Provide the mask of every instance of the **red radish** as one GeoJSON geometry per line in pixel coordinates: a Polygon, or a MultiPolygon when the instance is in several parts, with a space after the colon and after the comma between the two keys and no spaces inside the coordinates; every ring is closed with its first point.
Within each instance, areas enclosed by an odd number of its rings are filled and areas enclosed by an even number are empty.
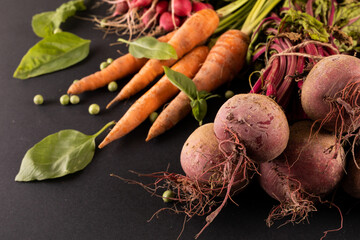
{"type": "Polygon", "coordinates": [[[237,145],[240,143],[244,144],[247,154],[251,160],[258,163],[272,160],[282,153],[286,146],[289,138],[289,127],[288,122],[284,113],[279,105],[269,97],[259,94],[238,94],[227,100],[219,110],[215,118],[214,125],[215,134],[221,143],[221,147],[228,153],[235,153],[237,150],[237,145]]]}
{"type": "Polygon", "coordinates": [[[147,26],[151,23],[153,18],[154,18],[155,14],[154,10],[152,9],[145,8],[141,19],[145,26],[147,26]]]}
{"type": "Polygon", "coordinates": [[[165,12],[168,11],[169,4],[168,1],[159,1],[156,5],[155,10],[157,15],[160,15],[165,12]]]}
{"type": "Polygon", "coordinates": [[[201,10],[209,8],[213,9],[212,5],[210,4],[208,4],[196,1],[193,1],[192,6],[192,12],[196,12],[201,10]]]}
{"type": "Polygon", "coordinates": [[[309,212],[316,211],[315,202],[330,193],[339,183],[343,175],[344,169],[344,152],[342,148],[333,147],[337,140],[335,135],[323,130],[311,135],[313,126],[313,122],[309,121],[302,121],[294,124],[290,127],[290,138],[284,153],[274,160],[260,164],[260,183],[263,189],[272,197],[280,202],[280,205],[273,208],[267,220],[269,227],[275,220],[286,216],[290,216],[290,222],[296,223],[307,218],[309,212]]]}
{"type": "Polygon", "coordinates": [[[148,7],[150,4],[151,6],[152,0],[132,0],[130,4],[131,4],[131,8],[135,8],[148,7]]]}
{"type": "Polygon", "coordinates": [[[180,25],[180,19],[176,16],[174,16],[174,21],[173,23],[172,14],[169,12],[163,12],[160,17],[159,24],[160,28],[165,30],[166,31],[171,31],[173,30],[180,25]]]}
{"type": "Polygon", "coordinates": [[[129,8],[128,4],[126,0],[122,0],[124,1],[118,1],[116,4],[115,10],[114,11],[112,15],[112,17],[113,17],[125,14],[129,9],[129,8]]]}
{"type": "Polygon", "coordinates": [[[355,198],[359,198],[360,199],[360,162],[360,150],[358,149],[357,149],[355,157],[354,156],[355,161],[348,161],[346,169],[346,174],[342,183],[342,186],[346,193],[355,198]]]}
{"type": "Polygon", "coordinates": [[[177,16],[181,17],[190,16],[192,9],[192,4],[190,0],[172,0],[172,7],[173,13],[177,16]]]}

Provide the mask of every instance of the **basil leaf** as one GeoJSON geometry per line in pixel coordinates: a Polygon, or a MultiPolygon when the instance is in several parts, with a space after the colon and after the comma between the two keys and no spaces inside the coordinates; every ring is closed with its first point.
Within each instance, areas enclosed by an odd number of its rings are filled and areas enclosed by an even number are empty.
{"type": "Polygon", "coordinates": [[[25,55],[14,73],[13,77],[21,79],[25,79],[48,73],[66,68],[84,59],[88,55],[89,51],[90,40],[86,40],[68,32],[62,32],[46,37],[33,46],[25,55]]]}
{"type": "Polygon", "coordinates": [[[43,38],[44,37],[54,34],[55,27],[53,21],[52,23],[52,19],[55,14],[55,12],[53,11],[48,11],[50,12],[45,12],[34,15],[32,19],[32,28],[34,33],[38,36],[43,38]]]}
{"type": "Polygon", "coordinates": [[[87,9],[83,0],[74,0],[63,4],[54,11],[50,11],[37,14],[33,16],[32,21],[32,27],[35,34],[40,37],[45,37],[49,36],[53,34],[55,29],[60,28],[61,23],[65,22],[67,18],[75,15],[76,11],[83,10],[87,9]]]}
{"type": "Polygon", "coordinates": [[[171,69],[168,67],[164,66],[163,69],[164,67],[165,74],[171,83],[173,84],[182,91],[193,101],[196,99],[197,99],[197,90],[196,86],[192,80],[183,74],[175,71],[171,69]]]}
{"type": "Polygon", "coordinates": [[[202,122],[205,116],[206,116],[207,110],[207,103],[205,99],[197,99],[191,102],[192,112],[192,113],[194,117],[199,123],[199,125],[202,125],[202,122]]]}
{"type": "Polygon", "coordinates": [[[78,131],[69,129],[57,132],[46,137],[27,151],[22,161],[19,172],[15,178],[15,181],[26,181],[41,180],[61,177],[84,169],[91,161],[95,152],[95,138],[102,133],[105,129],[114,124],[114,122],[110,122],[103,127],[100,131],[93,135],[86,135],[78,131]]]}
{"type": "Polygon", "coordinates": [[[117,40],[128,44],[129,44],[129,53],[133,56],[137,58],[143,58],[163,60],[172,59],[178,59],[177,54],[174,48],[169,44],[165,42],[161,42],[156,39],[157,38],[151,37],[143,37],[131,42],[120,38],[117,40]]]}

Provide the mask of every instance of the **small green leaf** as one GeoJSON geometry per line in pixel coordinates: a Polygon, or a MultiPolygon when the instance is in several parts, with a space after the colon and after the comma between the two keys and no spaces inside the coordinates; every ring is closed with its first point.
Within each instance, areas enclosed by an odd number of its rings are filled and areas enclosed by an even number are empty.
{"type": "Polygon", "coordinates": [[[40,37],[46,37],[54,34],[55,29],[60,28],[61,23],[65,22],[68,18],[75,15],[76,11],[86,10],[86,7],[83,0],[74,0],[63,4],[54,11],[50,11],[37,14],[33,16],[32,21],[32,27],[35,34],[40,37]]]}
{"type": "Polygon", "coordinates": [[[163,69],[164,67],[165,74],[171,83],[173,84],[182,91],[192,100],[198,99],[197,98],[198,95],[196,86],[192,80],[183,74],[175,71],[171,69],[168,67],[164,66],[163,69]]]}
{"type": "Polygon", "coordinates": [[[202,125],[202,122],[205,116],[206,116],[207,110],[207,103],[205,99],[195,99],[197,100],[191,101],[192,113],[194,117],[199,123],[199,125],[202,125]]]}
{"type": "Polygon", "coordinates": [[[19,172],[15,178],[15,181],[27,181],[51,179],[61,177],[84,169],[91,161],[95,152],[95,138],[110,126],[114,124],[114,122],[110,122],[103,127],[100,131],[93,135],[86,135],[78,131],[69,129],[67,130],[63,130],[48,136],[43,139],[27,151],[22,161],[19,172]]]}
{"type": "Polygon", "coordinates": [[[178,59],[177,54],[175,50],[170,44],[163,42],[158,41],[156,38],[152,37],[143,37],[131,42],[120,38],[117,40],[128,44],[129,44],[129,53],[135,57],[138,58],[143,58],[163,60],[172,59],[178,59]]]}
{"type": "Polygon", "coordinates": [[[87,57],[89,50],[90,40],[86,40],[68,32],[62,32],[49,36],[43,39],[33,46],[25,55],[22,59],[13,76],[20,79],[25,79],[48,73],[63,69],[75,64],[87,57]]]}

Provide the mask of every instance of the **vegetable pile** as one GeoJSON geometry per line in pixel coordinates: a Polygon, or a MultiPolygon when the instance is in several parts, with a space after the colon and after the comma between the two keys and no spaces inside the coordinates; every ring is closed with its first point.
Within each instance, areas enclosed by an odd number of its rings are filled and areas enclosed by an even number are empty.
{"type": "MultiPolygon", "coordinates": [[[[206,216],[206,223],[196,238],[207,228],[233,196],[241,192],[250,182],[257,181],[266,193],[280,203],[269,212],[266,222],[269,227],[277,220],[294,223],[306,221],[310,213],[316,211],[319,204],[328,204],[341,211],[330,198],[340,186],[352,197],[360,199],[360,164],[359,160],[360,116],[360,61],[356,54],[360,51],[360,3],[356,1],[315,0],[241,0],[213,3],[185,0],[115,0],[102,0],[110,6],[110,16],[94,19],[103,31],[128,36],[117,40],[129,47],[129,53],[102,63],[99,70],[72,83],[59,101],[63,105],[80,103],[80,94],[107,86],[110,92],[119,91],[114,99],[107,104],[106,110],[110,111],[123,101],[134,98],[142,91],[146,90],[117,122],[109,123],[94,135],[88,136],[74,130],[65,130],[46,137],[27,152],[15,181],[28,181],[59,177],[83,169],[92,159],[95,149],[94,139],[110,126],[115,125],[97,147],[102,148],[128,134],[147,119],[153,122],[145,140],[148,141],[165,133],[191,113],[199,125],[187,139],[182,147],[180,163],[185,174],[163,171],[137,175],[156,178],[150,185],[116,176],[127,182],[138,184],[173,206],[166,208],[178,213],[183,213],[189,219],[195,216],[206,216]],[[205,118],[211,98],[224,99],[218,92],[220,87],[245,84],[248,78],[249,85],[238,92],[226,91],[225,100],[214,118],[209,121],[205,118]],[[116,80],[131,79],[119,90],[116,80]],[[44,154],[44,148],[55,149],[44,154]],[[166,188],[163,194],[157,191],[166,188]]],[[[14,74],[17,78],[29,78],[61,69],[76,63],[87,56],[89,41],[59,30],[60,24],[77,11],[86,9],[81,0],[67,2],[55,11],[36,15],[33,20],[33,31],[43,39],[26,54],[14,74]],[[65,45],[53,51],[44,51],[58,46],[57,41],[65,45]]],[[[89,106],[89,113],[96,116],[100,111],[100,106],[95,103],[89,106]]],[[[42,95],[36,95],[33,100],[38,106],[44,102],[42,95]]]]}

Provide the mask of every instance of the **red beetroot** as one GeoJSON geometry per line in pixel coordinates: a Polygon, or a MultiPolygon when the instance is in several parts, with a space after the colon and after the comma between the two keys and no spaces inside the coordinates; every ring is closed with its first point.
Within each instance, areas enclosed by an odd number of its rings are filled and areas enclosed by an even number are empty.
{"type": "Polygon", "coordinates": [[[192,10],[192,4],[190,0],[172,0],[172,7],[173,13],[177,16],[181,17],[190,16],[190,14],[192,10]]]}
{"type": "Polygon", "coordinates": [[[215,118],[214,125],[215,134],[221,143],[221,147],[227,152],[231,154],[236,152],[238,143],[244,144],[248,157],[255,162],[259,163],[271,160],[275,158],[283,152],[287,144],[289,136],[289,127],[288,122],[284,113],[279,105],[269,97],[259,94],[238,94],[227,100],[219,110],[215,118]]]}
{"type": "Polygon", "coordinates": [[[180,19],[176,16],[174,16],[174,21],[172,18],[172,14],[169,12],[163,12],[160,17],[159,24],[160,28],[165,30],[166,31],[171,31],[173,30],[180,25],[180,19]]]}
{"type": "MultiPolygon", "coordinates": [[[[228,172],[229,176],[226,176],[224,169],[234,169],[235,166],[224,166],[227,164],[234,164],[230,162],[226,163],[226,158],[219,148],[219,144],[214,133],[214,123],[208,123],[197,128],[188,138],[184,144],[181,153],[180,159],[182,168],[184,171],[187,177],[213,186],[219,185],[221,190],[225,182],[230,182],[232,171],[228,172]]],[[[239,171],[235,179],[239,185],[242,181],[241,187],[247,183],[247,173],[239,171]]]]}
{"type": "Polygon", "coordinates": [[[301,98],[302,107],[307,115],[314,121],[321,121],[323,126],[327,129],[341,134],[345,132],[352,132],[359,128],[360,124],[359,116],[360,106],[360,97],[359,93],[360,87],[360,59],[347,55],[333,55],[320,60],[312,69],[309,73],[302,87],[301,98]]]}
{"type": "Polygon", "coordinates": [[[314,203],[332,191],[338,184],[343,176],[344,168],[344,153],[343,149],[334,147],[336,140],[336,136],[326,131],[320,131],[315,134],[310,136],[312,129],[313,123],[309,121],[298,122],[291,126],[290,131],[290,138],[284,153],[274,160],[260,164],[260,183],[263,189],[272,197],[280,202],[279,206],[274,207],[267,220],[267,224],[270,226],[274,220],[290,215],[290,222],[299,222],[305,219],[310,211],[316,211],[314,203]]]}

